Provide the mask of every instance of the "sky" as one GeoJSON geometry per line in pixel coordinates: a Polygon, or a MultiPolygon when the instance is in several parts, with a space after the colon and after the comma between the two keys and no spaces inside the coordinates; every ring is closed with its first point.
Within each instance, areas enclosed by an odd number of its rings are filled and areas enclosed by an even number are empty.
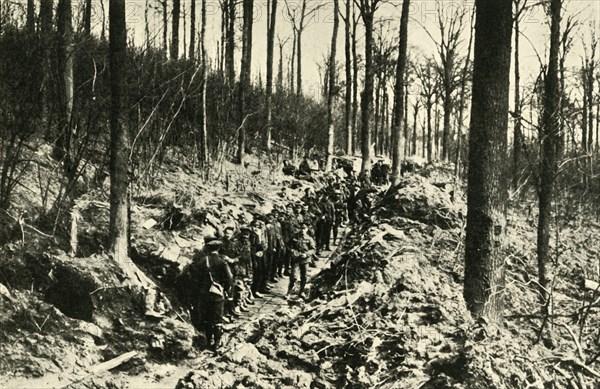
{"type": "MultiPolygon", "coordinates": [[[[455,9],[464,9],[467,15],[463,24],[462,47],[461,52],[466,55],[470,23],[469,19],[474,6],[474,0],[411,0],[409,28],[409,57],[435,56],[435,45],[431,37],[439,37],[437,26],[438,11],[447,20],[455,9]]],[[[308,0],[308,8],[321,7],[312,14],[303,36],[303,64],[304,94],[318,97],[321,86],[318,64],[322,66],[330,48],[333,25],[333,0],[308,0]]],[[[533,7],[522,20],[521,61],[524,83],[535,79],[540,71],[538,55],[545,62],[547,55],[549,28],[543,7],[533,7]]],[[[575,32],[573,47],[567,59],[567,66],[580,66],[583,53],[581,41],[599,28],[600,22],[592,25],[593,21],[600,21],[600,0],[565,0],[564,16],[576,15],[579,25],[575,32]]],[[[267,0],[255,0],[254,12],[252,77],[256,81],[260,75],[264,81],[266,70],[266,48],[267,0]]],[[[147,3],[154,7],[158,6],[158,0],[126,0],[126,9],[129,37],[136,44],[142,44],[145,38],[144,32],[145,10],[147,3]]],[[[301,8],[302,0],[278,0],[276,40],[287,41],[284,50],[284,73],[287,69],[291,50],[291,25],[288,9],[293,10],[301,8]]],[[[376,16],[382,20],[380,24],[383,37],[396,42],[402,0],[382,0],[376,16]]],[[[220,38],[220,25],[221,21],[220,0],[207,0],[207,47],[210,58],[216,58],[217,44],[220,38]]],[[[108,0],[93,0],[92,21],[95,31],[99,34],[104,14],[108,20],[108,0]]],[[[162,43],[162,16],[159,11],[149,11],[150,34],[156,36],[156,46],[162,43]]],[[[337,60],[344,64],[344,24],[341,19],[338,40],[337,60]]],[[[189,42],[189,22],[181,21],[180,40],[183,47],[184,23],[186,28],[186,41],[189,42]]],[[[359,55],[364,56],[363,40],[364,32],[359,26],[359,55]]],[[[241,39],[241,7],[238,7],[238,21],[237,40],[241,39]]],[[[183,14],[189,14],[191,0],[182,0],[183,14]]],[[[83,4],[83,0],[72,0],[75,9],[83,4]]],[[[343,14],[346,0],[340,0],[340,7],[343,14]]],[[[239,46],[236,55],[236,66],[239,67],[239,46]]],[[[199,24],[199,11],[201,0],[196,0],[199,24]]],[[[277,49],[274,61],[279,62],[277,49]]],[[[532,4],[540,0],[527,0],[532,4]]],[[[169,12],[171,7],[171,0],[167,0],[169,4],[169,12]]]]}

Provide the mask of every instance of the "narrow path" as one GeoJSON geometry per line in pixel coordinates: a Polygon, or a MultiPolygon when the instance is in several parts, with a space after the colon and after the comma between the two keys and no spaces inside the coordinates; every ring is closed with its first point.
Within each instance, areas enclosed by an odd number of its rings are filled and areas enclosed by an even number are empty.
{"type": "MultiPolygon", "coordinates": [[[[290,304],[286,297],[287,290],[289,283],[289,278],[284,276],[279,278],[277,282],[271,284],[271,290],[263,298],[255,299],[255,305],[248,305],[249,311],[242,314],[231,323],[224,326],[227,333],[230,333],[248,321],[258,320],[267,316],[290,304]]],[[[342,227],[339,232],[336,244],[331,245],[332,250],[321,252],[319,259],[316,263],[316,267],[308,266],[307,273],[307,286],[309,286],[313,278],[323,269],[329,266],[330,261],[337,250],[345,240],[347,227],[342,227]]],[[[299,274],[298,279],[295,284],[299,284],[299,274]]]]}

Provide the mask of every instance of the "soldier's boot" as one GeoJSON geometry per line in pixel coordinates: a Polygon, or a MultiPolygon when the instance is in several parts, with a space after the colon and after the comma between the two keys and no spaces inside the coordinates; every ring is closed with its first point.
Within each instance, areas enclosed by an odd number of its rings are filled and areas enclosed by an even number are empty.
{"type": "Polygon", "coordinates": [[[212,349],[213,349],[214,352],[217,352],[221,344],[221,340],[223,332],[223,329],[221,324],[216,324],[214,327],[214,337],[215,341],[212,349]]]}
{"type": "Polygon", "coordinates": [[[209,324],[206,324],[205,329],[206,344],[206,348],[211,348],[212,339],[214,335],[213,327],[209,324]]]}

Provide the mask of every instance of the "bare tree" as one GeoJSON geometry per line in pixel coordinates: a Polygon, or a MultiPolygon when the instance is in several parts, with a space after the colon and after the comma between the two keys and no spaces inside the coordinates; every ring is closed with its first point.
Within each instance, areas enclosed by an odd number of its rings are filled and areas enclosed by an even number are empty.
{"type": "MultiPolygon", "coordinates": [[[[29,33],[33,33],[35,30],[35,7],[34,0],[27,0],[26,13],[26,29],[29,33]]],[[[85,0],[88,1],[90,0],[85,0]]]]}
{"type": "Polygon", "coordinates": [[[196,0],[191,0],[190,9],[190,34],[189,57],[190,59],[195,60],[196,52],[196,0]]]}
{"type": "Polygon", "coordinates": [[[439,72],[442,92],[440,96],[443,106],[443,111],[442,150],[441,158],[446,161],[449,156],[449,147],[450,125],[453,108],[453,95],[459,84],[458,57],[461,40],[461,35],[466,9],[453,3],[450,7],[438,6],[437,22],[440,35],[440,39],[434,39],[430,33],[430,36],[436,45],[439,59],[439,72]]]}
{"type": "Polygon", "coordinates": [[[200,81],[202,85],[200,97],[200,119],[199,144],[198,150],[199,152],[198,159],[201,170],[205,170],[208,159],[208,140],[207,117],[207,73],[208,69],[207,65],[206,44],[206,27],[207,19],[206,0],[201,0],[201,15],[200,38],[200,60],[201,64],[200,75],[200,81]]]}
{"type": "Polygon", "coordinates": [[[557,152],[559,148],[560,132],[559,116],[560,112],[560,89],[558,74],[559,70],[560,26],[562,0],[551,0],[550,5],[550,49],[548,66],[544,82],[544,94],[543,99],[544,103],[542,117],[541,157],[540,185],[539,190],[539,209],[537,239],[538,273],[541,300],[547,310],[550,306],[549,301],[551,293],[551,278],[548,271],[547,265],[550,261],[550,247],[549,249],[551,216],[555,181],[558,170],[557,152]]]}
{"type": "Polygon", "coordinates": [[[374,41],[373,36],[375,16],[377,10],[382,0],[356,0],[363,22],[365,30],[365,76],[364,87],[361,98],[361,148],[362,156],[361,175],[366,178],[370,176],[372,152],[371,143],[371,130],[370,125],[371,109],[374,85],[373,46],[374,41]]]}
{"type": "Polygon", "coordinates": [[[334,0],[334,20],[329,61],[328,81],[329,81],[327,101],[327,121],[328,133],[326,171],[331,171],[334,150],[335,132],[333,113],[334,100],[337,93],[336,88],[336,64],[337,40],[339,25],[339,0],[334,0]]]}
{"type": "Polygon", "coordinates": [[[420,84],[420,94],[424,101],[424,106],[426,110],[426,125],[427,129],[426,144],[426,159],[430,162],[434,159],[432,143],[432,111],[436,98],[436,93],[438,90],[439,80],[434,59],[430,58],[426,58],[423,62],[416,66],[415,71],[420,84]]]}
{"type": "Polygon", "coordinates": [[[302,39],[303,33],[313,19],[312,20],[312,15],[325,5],[325,3],[315,2],[310,2],[311,6],[309,8],[307,0],[302,0],[301,6],[298,8],[292,7],[290,2],[287,0],[285,2],[288,15],[292,24],[292,28],[295,36],[296,50],[296,92],[298,95],[302,95],[302,39]]]}
{"type": "Polygon", "coordinates": [[[274,44],[277,10],[277,0],[270,0],[267,4],[267,73],[266,96],[267,133],[266,140],[266,147],[269,152],[271,149],[272,125],[272,104],[273,82],[274,50],[274,44]]]}
{"type": "Polygon", "coordinates": [[[172,31],[171,48],[170,55],[172,60],[178,59],[179,55],[179,29],[181,6],[181,0],[172,0],[172,31]]]}
{"type": "Polygon", "coordinates": [[[243,0],[243,24],[242,47],[242,53],[240,73],[239,100],[238,104],[241,123],[238,134],[238,144],[237,159],[239,163],[243,165],[245,149],[245,116],[246,112],[245,101],[250,88],[252,45],[253,12],[254,0],[243,0]]]}
{"type": "Polygon", "coordinates": [[[110,136],[110,177],[111,181],[110,190],[110,223],[109,230],[111,251],[115,260],[120,263],[126,263],[129,259],[129,171],[130,137],[128,126],[123,124],[120,119],[122,99],[123,79],[126,68],[126,48],[127,40],[126,33],[125,0],[110,0],[109,13],[109,30],[110,34],[109,49],[110,88],[111,94],[110,127],[111,131],[110,136]]]}
{"type": "Polygon", "coordinates": [[[401,128],[403,120],[403,116],[405,111],[405,97],[404,93],[405,89],[405,82],[404,78],[405,74],[407,54],[408,28],[408,20],[410,8],[410,0],[403,0],[400,28],[399,31],[399,43],[395,85],[394,92],[394,103],[392,123],[392,162],[391,183],[392,187],[398,185],[401,175],[401,161],[402,145],[401,128]]]}
{"type": "Polygon", "coordinates": [[[501,323],[503,319],[504,295],[504,271],[503,246],[506,233],[507,191],[507,178],[503,168],[506,159],[509,100],[509,92],[512,22],[512,0],[476,0],[476,15],[474,61],[469,148],[469,165],[477,169],[469,169],[468,176],[467,224],[466,228],[465,255],[464,296],[468,309],[476,316],[485,317],[492,322],[501,323]]]}
{"type": "Polygon", "coordinates": [[[346,154],[351,156],[352,152],[353,136],[352,130],[353,130],[351,121],[352,119],[352,63],[351,42],[352,38],[350,29],[352,21],[352,0],[346,0],[345,7],[345,17],[343,17],[345,29],[345,78],[346,82],[345,97],[345,102],[344,121],[346,154]]]}
{"type": "Polygon", "coordinates": [[[58,68],[60,77],[58,85],[60,101],[60,109],[59,134],[55,145],[54,156],[62,160],[67,179],[70,183],[74,178],[76,169],[74,165],[74,151],[75,133],[72,124],[72,120],[74,97],[74,83],[73,68],[74,64],[73,43],[72,8],[70,0],[60,0],[58,3],[57,12],[58,36],[59,40],[58,49],[58,68]]]}
{"type": "Polygon", "coordinates": [[[236,10],[236,0],[225,0],[224,10],[227,12],[224,16],[225,24],[225,35],[226,39],[225,44],[225,65],[226,77],[230,90],[235,83],[235,66],[234,62],[235,46],[235,32],[236,10]]]}

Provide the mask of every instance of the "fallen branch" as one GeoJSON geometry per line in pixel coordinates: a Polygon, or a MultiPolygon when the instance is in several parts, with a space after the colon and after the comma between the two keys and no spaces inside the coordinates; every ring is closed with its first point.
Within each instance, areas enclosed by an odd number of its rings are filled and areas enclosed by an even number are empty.
{"type": "Polygon", "coordinates": [[[558,324],[560,325],[566,329],[575,344],[578,354],[579,358],[585,362],[586,358],[583,352],[582,346],[577,338],[570,328],[566,324],[562,323],[558,324]]]}
{"type": "Polygon", "coordinates": [[[99,373],[107,371],[119,366],[137,356],[139,352],[135,351],[131,351],[121,355],[108,361],[102,363],[92,368],[88,373],[81,377],[77,379],[70,381],[63,385],[56,389],[64,389],[74,384],[82,381],[99,373]]]}
{"type": "Polygon", "coordinates": [[[43,236],[49,238],[54,238],[54,237],[43,232],[32,226],[25,223],[21,220],[15,217],[7,211],[3,209],[1,210],[14,221],[18,223],[22,226],[26,227],[43,236]]]}

